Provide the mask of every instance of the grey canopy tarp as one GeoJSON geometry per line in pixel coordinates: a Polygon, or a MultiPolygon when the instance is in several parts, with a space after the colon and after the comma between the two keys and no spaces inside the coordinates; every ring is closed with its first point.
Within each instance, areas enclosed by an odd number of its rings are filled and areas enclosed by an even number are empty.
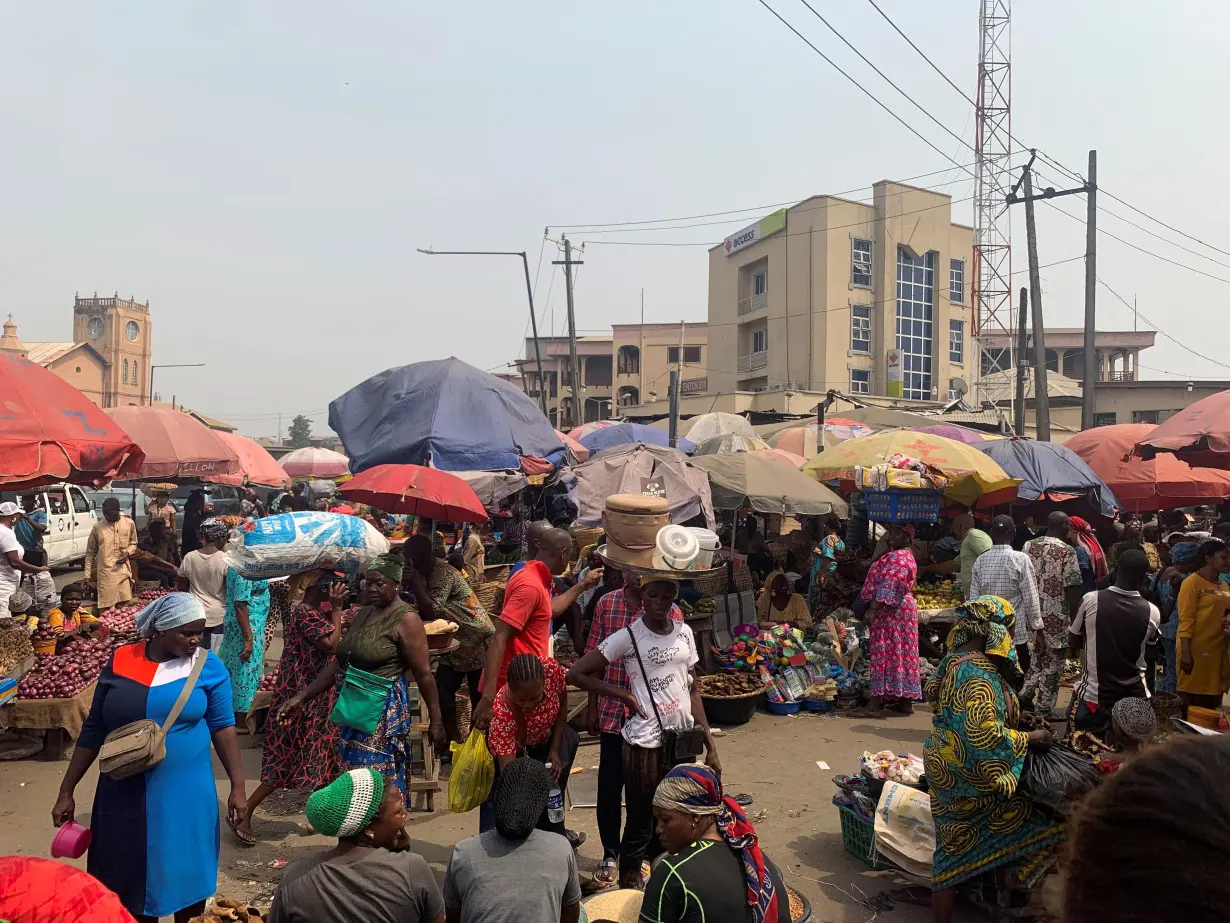
{"type": "Polygon", "coordinates": [[[718,509],[738,509],[749,506],[761,513],[792,515],[826,515],[832,513],[843,519],[849,517],[849,506],[833,491],[799,471],[773,459],[763,457],[757,452],[737,452],[728,454],[699,456],[692,459],[693,465],[706,471],[711,481],[713,504],[718,509]]]}
{"type": "Polygon", "coordinates": [[[647,480],[659,478],[664,486],[672,523],[681,523],[702,514],[707,527],[713,530],[715,523],[708,476],[705,472],[691,466],[683,454],[676,449],[639,443],[607,449],[571,470],[575,483],[571,493],[578,507],[578,522],[584,526],[600,527],[607,496],[624,493],[641,494],[647,480]]]}

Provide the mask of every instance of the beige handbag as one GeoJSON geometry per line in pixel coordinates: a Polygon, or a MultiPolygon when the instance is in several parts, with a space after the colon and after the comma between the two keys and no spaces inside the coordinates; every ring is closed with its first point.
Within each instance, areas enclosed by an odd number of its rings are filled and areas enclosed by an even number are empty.
{"type": "Polygon", "coordinates": [[[142,719],[125,725],[108,734],[99,752],[99,771],[113,779],[124,779],[151,769],[165,758],[165,736],[181,713],[194,689],[208,655],[202,650],[195,661],[180,693],[166,719],[161,725],[150,719],[142,719]]]}

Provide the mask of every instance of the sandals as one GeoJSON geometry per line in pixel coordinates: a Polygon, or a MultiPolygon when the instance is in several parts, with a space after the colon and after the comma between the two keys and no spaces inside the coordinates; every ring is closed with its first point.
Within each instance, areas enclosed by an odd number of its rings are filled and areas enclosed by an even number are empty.
{"type": "Polygon", "coordinates": [[[577,832],[569,830],[565,830],[565,835],[571,845],[572,849],[577,850],[585,843],[587,837],[584,832],[577,832]]]}
{"type": "Polygon", "coordinates": [[[618,862],[616,858],[608,856],[603,859],[600,867],[591,878],[582,883],[581,889],[583,894],[588,896],[616,886],[618,882],[618,862]]]}
{"type": "Polygon", "coordinates": [[[229,826],[239,843],[243,846],[249,848],[254,847],[257,843],[257,837],[252,833],[241,831],[239,827],[229,815],[228,813],[226,819],[229,826]]]}

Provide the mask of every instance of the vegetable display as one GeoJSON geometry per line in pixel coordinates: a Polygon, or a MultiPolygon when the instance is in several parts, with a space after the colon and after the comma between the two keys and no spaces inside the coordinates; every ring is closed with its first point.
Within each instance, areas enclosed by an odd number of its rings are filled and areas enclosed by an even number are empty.
{"type": "Polygon", "coordinates": [[[740,698],[761,693],[765,686],[755,673],[718,673],[700,676],[697,680],[700,693],[703,697],[719,699],[730,698],[740,698]]]}
{"type": "Polygon", "coordinates": [[[52,699],[73,697],[95,682],[111,656],[114,645],[111,641],[78,639],[68,644],[59,655],[40,655],[31,671],[22,679],[18,687],[18,697],[22,699],[52,699]]]}
{"type": "Polygon", "coordinates": [[[17,666],[34,652],[31,640],[25,629],[20,627],[14,630],[0,632],[0,675],[6,674],[17,666]]]}

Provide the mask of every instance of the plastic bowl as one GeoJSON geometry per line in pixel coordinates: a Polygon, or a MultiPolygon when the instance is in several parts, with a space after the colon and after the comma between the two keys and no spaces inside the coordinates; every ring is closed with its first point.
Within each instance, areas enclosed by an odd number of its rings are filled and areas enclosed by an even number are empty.
{"type": "Polygon", "coordinates": [[[89,847],[92,839],[92,833],[90,829],[81,825],[75,821],[69,821],[58,829],[51,844],[51,857],[58,859],[79,859],[85,854],[89,847]]]}
{"type": "Polygon", "coordinates": [[[802,703],[805,711],[820,713],[827,713],[833,711],[835,704],[833,701],[812,700],[806,700],[802,703]]]}
{"type": "Polygon", "coordinates": [[[799,702],[774,702],[766,699],[765,704],[767,712],[778,715],[789,715],[798,713],[802,707],[799,702]]]}

